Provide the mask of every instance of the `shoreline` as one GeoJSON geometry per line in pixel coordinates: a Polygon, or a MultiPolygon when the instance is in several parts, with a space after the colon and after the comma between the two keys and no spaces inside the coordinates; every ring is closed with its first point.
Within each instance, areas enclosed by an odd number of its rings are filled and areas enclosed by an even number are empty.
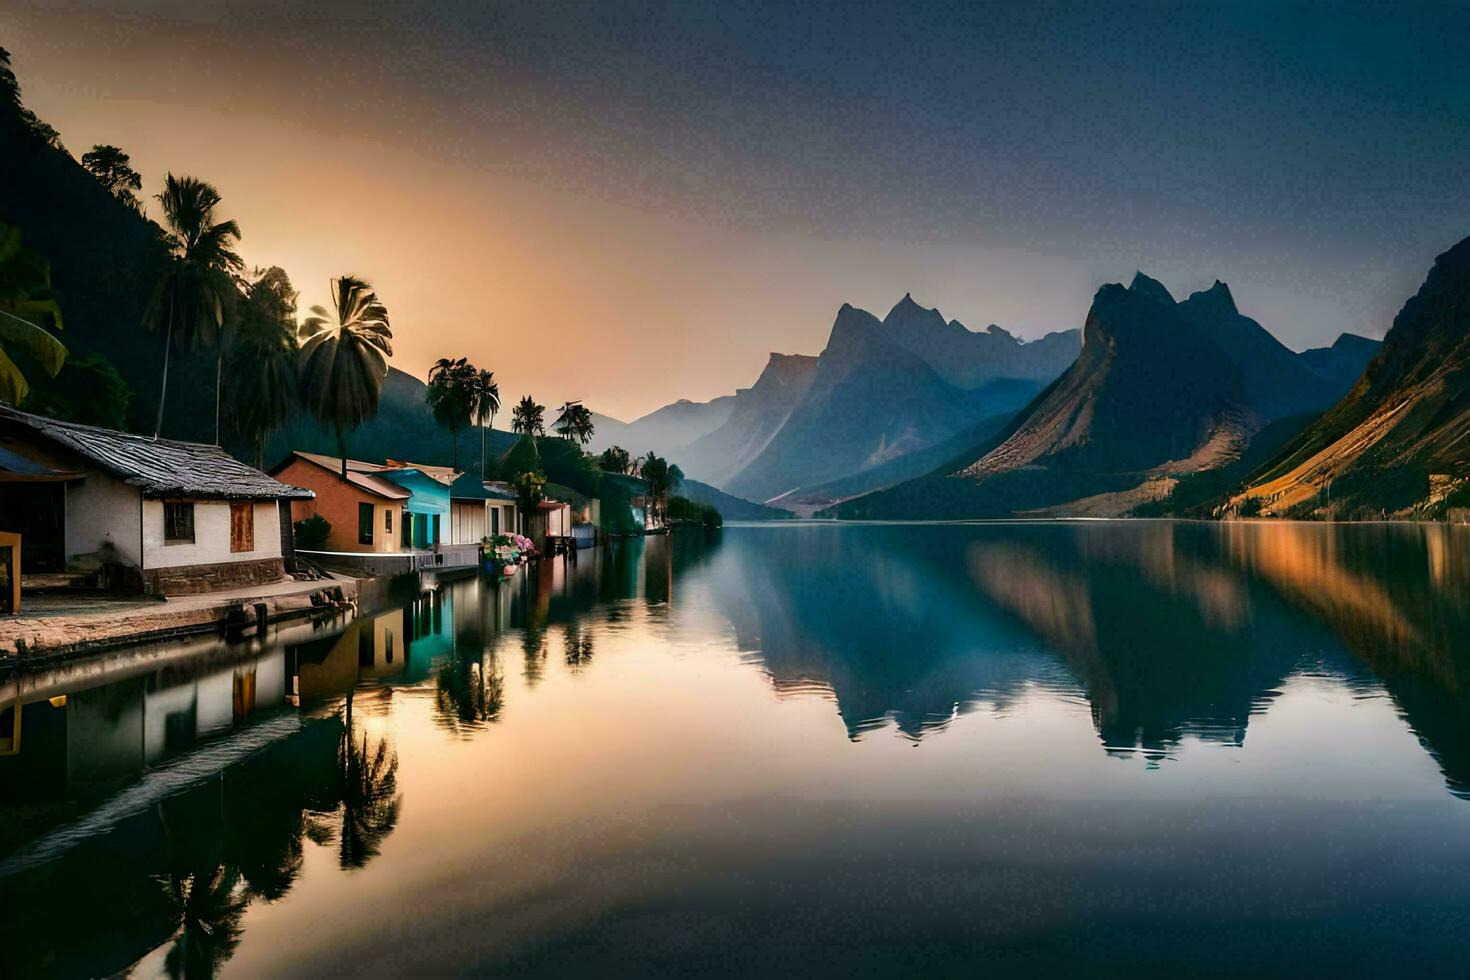
{"type": "Polygon", "coordinates": [[[361,582],[355,578],[301,582],[283,582],[255,589],[177,597],[154,603],[107,609],[107,599],[101,599],[95,611],[36,616],[27,614],[0,620],[0,670],[21,666],[50,664],[129,645],[151,643],[215,632],[249,635],[275,623],[340,610],[356,604],[361,582]]]}

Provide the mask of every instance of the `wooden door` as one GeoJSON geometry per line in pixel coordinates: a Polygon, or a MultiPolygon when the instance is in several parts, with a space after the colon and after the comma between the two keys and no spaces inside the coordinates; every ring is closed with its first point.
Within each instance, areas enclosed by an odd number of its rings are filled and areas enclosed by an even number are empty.
{"type": "Polygon", "coordinates": [[[249,501],[230,503],[230,549],[231,553],[250,552],[254,550],[253,536],[254,528],[254,503],[249,501]]]}

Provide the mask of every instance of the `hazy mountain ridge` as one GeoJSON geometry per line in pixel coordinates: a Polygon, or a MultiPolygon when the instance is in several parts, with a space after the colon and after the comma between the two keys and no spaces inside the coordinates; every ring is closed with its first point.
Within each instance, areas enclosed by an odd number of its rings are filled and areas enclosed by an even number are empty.
{"type": "MultiPolygon", "coordinates": [[[[838,311],[824,351],[817,356],[773,354],[755,384],[734,394],[723,422],[681,448],[667,435],[660,451],[678,460],[688,474],[746,498],[767,500],[791,493],[829,494],[840,486],[845,496],[897,482],[924,471],[940,457],[933,447],[1014,411],[1072,362],[1081,343],[1079,330],[1060,331],[1027,343],[995,325],[977,333],[904,295],[881,322],[872,314],[846,304],[838,311]]],[[[718,399],[709,403],[675,403],[647,416],[716,418],[723,407],[718,399]]],[[[634,425],[612,430],[608,440],[635,439],[634,425]]]]}
{"type": "Polygon", "coordinates": [[[944,380],[927,359],[910,351],[902,328],[896,330],[865,311],[844,304],[835,319],[827,347],[818,359],[815,375],[802,400],[762,453],[728,482],[727,489],[739,495],[764,500],[797,493],[810,486],[862,473],[941,441],[982,418],[1020,407],[1040,384],[1022,379],[991,379],[972,389],[960,388],[944,380]]]}

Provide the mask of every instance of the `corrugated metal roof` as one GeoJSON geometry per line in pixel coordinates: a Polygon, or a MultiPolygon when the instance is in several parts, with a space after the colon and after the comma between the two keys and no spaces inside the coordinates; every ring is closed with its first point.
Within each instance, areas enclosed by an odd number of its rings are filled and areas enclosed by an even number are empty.
{"type": "Polygon", "coordinates": [[[224,499],[310,499],[313,492],[284,484],[232,457],[220,447],[165,439],[158,439],[51,419],[0,405],[0,429],[38,436],[79,456],[151,496],[169,496],[224,499]]]}

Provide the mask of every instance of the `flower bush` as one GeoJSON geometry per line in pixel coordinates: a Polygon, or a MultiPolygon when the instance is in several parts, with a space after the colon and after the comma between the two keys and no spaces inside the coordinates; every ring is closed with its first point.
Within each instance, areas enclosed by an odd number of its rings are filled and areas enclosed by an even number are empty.
{"type": "Polygon", "coordinates": [[[499,534],[486,540],[485,554],[488,558],[498,566],[502,567],[519,563],[536,551],[530,539],[518,534],[499,534]]]}

